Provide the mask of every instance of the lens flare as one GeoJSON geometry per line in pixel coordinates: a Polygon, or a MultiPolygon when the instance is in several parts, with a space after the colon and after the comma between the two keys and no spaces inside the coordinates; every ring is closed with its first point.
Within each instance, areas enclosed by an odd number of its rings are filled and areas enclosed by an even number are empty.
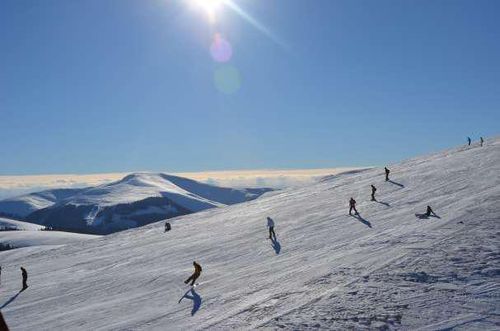
{"type": "Polygon", "coordinates": [[[233,53],[232,48],[230,43],[226,40],[218,33],[214,35],[212,43],[210,47],[210,52],[213,59],[217,62],[222,62],[220,63],[228,62],[231,58],[233,53]]]}
{"type": "Polygon", "coordinates": [[[214,82],[217,89],[221,92],[227,94],[232,94],[239,90],[241,83],[241,79],[239,71],[234,67],[230,65],[224,65],[224,66],[217,68],[214,74],[214,82]]]}

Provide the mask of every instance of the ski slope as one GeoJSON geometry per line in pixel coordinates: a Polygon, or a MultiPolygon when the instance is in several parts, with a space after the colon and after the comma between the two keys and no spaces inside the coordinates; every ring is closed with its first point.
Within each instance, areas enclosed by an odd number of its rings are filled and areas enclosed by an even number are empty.
{"type": "Polygon", "coordinates": [[[11,229],[21,231],[36,231],[44,229],[44,227],[40,225],[30,223],[11,219],[10,218],[0,217],[0,228],[7,229],[11,229]]]}
{"type": "Polygon", "coordinates": [[[98,238],[99,236],[57,231],[43,231],[45,227],[36,224],[0,217],[0,228],[9,229],[8,231],[0,231],[0,243],[5,244],[9,244],[15,248],[20,248],[36,246],[57,246],[72,243],[79,241],[98,238]]]}
{"type": "Polygon", "coordinates": [[[212,329],[217,330],[250,329],[405,329],[419,330],[454,329],[498,330],[500,326],[500,254],[498,244],[500,229],[500,139],[490,139],[483,148],[458,148],[390,165],[392,182],[385,182],[382,168],[328,178],[316,184],[284,191],[242,204],[208,210],[171,220],[173,230],[163,234],[163,222],[57,248],[47,253],[29,249],[0,252],[3,269],[0,302],[5,319],[12,330],[168,330],[212,329]],[[191,274],[193,259],[204,267],[199,286],[193,292],[182,282],[191,274]],[[18,295],[21,264],[28,269],[30,287],[18,295]],[[267,240],[267,216],[274,218],[279,244],[267,240]],[[348,201],[351,196],[357,200],[362,219],[347,215],[348,201]],[[440,217],[420,218],[414,214],[424,212],[429,204],[440,217]],[[370,202],[370,183],[377,187],[378,202],[370,202]]]}

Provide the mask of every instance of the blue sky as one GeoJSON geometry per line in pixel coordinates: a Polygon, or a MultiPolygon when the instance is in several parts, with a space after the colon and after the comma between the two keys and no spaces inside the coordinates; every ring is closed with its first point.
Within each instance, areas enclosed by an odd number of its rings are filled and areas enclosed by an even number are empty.
{"type": "Polygon", "coordinates": [[[0,8],[0,175],[70,173],[125,172],[141,170],[177,172],[232,169],[311,168],[379,165],[466,142],[464,138],[497,135],[500,121],[500,1],[380,0],[232,0],[254,20],[253,24],[226,6],[218,9],[215,23],[209,21],[205,12],[190,0],[92,0],[78,1],[56,0],[1,0],[0,8]],[[209,52],[215,32],[232,47],[232,57],[218,63],[209,52]]]}

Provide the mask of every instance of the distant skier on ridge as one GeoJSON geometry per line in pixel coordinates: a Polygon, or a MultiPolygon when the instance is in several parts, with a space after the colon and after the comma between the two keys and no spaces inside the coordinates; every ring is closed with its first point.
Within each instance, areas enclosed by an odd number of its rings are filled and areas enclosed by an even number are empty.
{"type": "Polygon", "coordinates": [[[480,137],[480,146],[483,147],[484,141],[483,137],[480,137]]]}
{"type": "Polygon", "coordinates": [[[22,291],[26,290],[28,287],[27,283],[28,275],[26,269],[22,267],[20,267],[22,275],[22,291]]]}
{"type": "Polygon", "coordinates": [[[375,193],[377,189],[374,185],[371,185],[371,191],[372,189],[371,196],[371,201],[376,201],[375,194],[375,193]]]}
{"type": "Polygon", "coordinates": [[[356,201],[351,197],[349,203],[350,207],[349,211],[349,215],[352,215],[352,210],[356,211],[355,212],[355,215],[359,215],[359,214],[355,206],[356,205],[356,201]]]}
{"type": "Polygon", "coordinates": [[[200,265],[195,261],[193,261],[193,265],[195,270],[194,273],[183,283],[187,284],[191,281],[192,281],[190,285],[193,286],[194,286],[195,282],[199,277],[202,271],[202,269],[200,265]]]}
{"type": "Polygon", "coordinates": [[[390,171],[387,167],[384,168],[385,172],[385,181],[389,181],[389,177],[390,171]]]}
{"type": "Polygon", "coordinates": [[[166,221],[165,226],[164,232],[166,232],[171,230],[171,226],[169,222],[167,222],[166,221]]]}
{"type": "Polygon", "coordinates": [[[470,146],[472,141],[470,137],[467,137],[468,145],[469,146],[470,146]]]}
{"type": "Polygon", "coordinates": [[[276,235],[274,229],[275,224],[274,223],[273,219],[272,219],[269,217],[267,217],[267,225],[269,229],[269,239],[272,240],[276,240],[276,235]]]}

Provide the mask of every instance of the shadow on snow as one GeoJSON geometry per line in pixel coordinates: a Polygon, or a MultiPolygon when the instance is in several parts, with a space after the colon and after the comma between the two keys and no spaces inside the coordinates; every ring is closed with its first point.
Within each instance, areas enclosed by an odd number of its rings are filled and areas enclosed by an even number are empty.
{"type": "Polygon", "coordinates": [[[372,228],[372,226],[370,222],[362,217],[359,213],[358,214],[352,215],[350,215],[350,216],[355,218],[362,223],[370,228],[372,228]]]}
{"type": "Polygon", "coordinates": [[[191,311],[191,315],[193,316],[199,309],[201,305],[202,301],[202,300],[201,296],[197,293],[196,292],[194,288],[191,288],[182,296],[178,302],[179,303],[185,298],[193,301],[193,307],[191,311]],[[191,296],[190,294],[191,292],[191,296]]]}
{"type": "Polygon", "coordinates": [[[6,302],[0,307],[0,309],[3,309],[4,308],[16,299],[19,295],[20,294],[24,291],[22,290],[21,290],[13,296],[6,302]]]}
{"type": "Polygon", "coordinates": [[[278,240],[277,240],[275,236],[272,240],[271,238],[272,242],[272,246],[276,254],[279,254],[281,250],[281,245],[278,240]]]}

